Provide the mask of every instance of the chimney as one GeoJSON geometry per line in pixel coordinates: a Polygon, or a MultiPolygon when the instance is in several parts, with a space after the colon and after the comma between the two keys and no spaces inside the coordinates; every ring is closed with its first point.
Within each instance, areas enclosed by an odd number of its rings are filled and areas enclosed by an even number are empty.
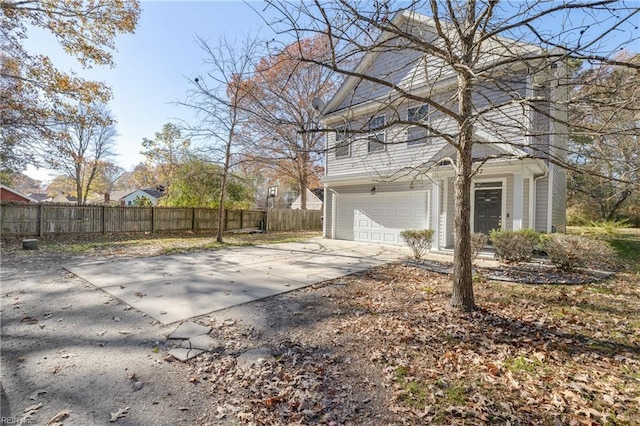
{"type": "Polygon", "coordinates": [[[104,196],[104,202],[107,203],[110,201],[110,193],[105,193],[104,196]]]}

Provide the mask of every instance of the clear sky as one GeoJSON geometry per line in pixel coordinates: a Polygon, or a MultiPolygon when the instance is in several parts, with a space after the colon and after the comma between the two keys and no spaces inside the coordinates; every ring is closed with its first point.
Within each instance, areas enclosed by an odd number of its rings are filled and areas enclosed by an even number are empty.
{"type": "MultiPolygon", "coordinates": [[[[82,77],[105,82],[113,88],[113,100],[108,104],[117,121],[118,136],[116,140],[117,163],[128,170],[145,159],[140,153],[142,138],[154,139],[155,132],[161,131],[163,125],[175,118],[190,118],[190,111],[171,104],[175,101],[184,99],[188,86],[187,79],[202,69],[202,62],[205,56],[194,40],[196,34],[216,44],[220,37],[242,38],[244,34],[268,33],[259,14],[253,10],[261,11],[265,8],[261,2],[250,2],[251,6],[241,1],[208,1],[143,1],[141,5],[142,11],[136,32],[118,37],[116,43],[115,68],[99,67],[89,70],[83,70],[76,60],[63,52],[53,37],[43,31],[30,33],[27,46],[30,51],[49,55],[59,69],[66,71],[73,70],[82,77]]],[[[48,180],[50,172],[29,168],[26,174],[40,180],[48,180]]]]}
{"type": "MultiPolygon", "coordinates": [[[[260,13],[266,5],[258,0],[213,0],[185,1],[142,1],[142,11],[136,32],[118,37],[116,41],[115,68],[99,67],[89,70],[82,70],[76,59],[65,54],[51,35],[43,31],[30,33],[26,45],[31,52],[48,54],[58,68],[65,71],[74,70],[82,77],[105,82],[113,88],[113,100],[108,104],[117,121],[116,163],[128,170],[145,159],[140,153],[143,138],[154,139],[155,132],[159,132],[164,124],[177,118],[188,119],[191,115],[190,111],[171,104],[178,100],[183,100],[189,85],[188,81],[205,70],[202,64],[205,55],[195,42],[196,34],[215,43],[222,37],[241,39],[247,34],[271,37],[271,30],[266,27],[260,13]]],[[[640,15],[636,15],[628,27],[632,29],[617,35],[622,40],[636,37],[634,26],[639,25],[640,15]]],[[[52,177],[48,171],[28,168],[27,175],[45,181],[52,177]]],[[[580,26],[581,15],[576,11],[570,26],[580,26]]],[[[546,30],[553,32],[560,23],[548,21],[546,30]]],[[[640,6],[640,0],[625,0],[628,4],[640,6]]],[[[637,41],[631,48],[636,51],[640,51],[637,41]]]]}

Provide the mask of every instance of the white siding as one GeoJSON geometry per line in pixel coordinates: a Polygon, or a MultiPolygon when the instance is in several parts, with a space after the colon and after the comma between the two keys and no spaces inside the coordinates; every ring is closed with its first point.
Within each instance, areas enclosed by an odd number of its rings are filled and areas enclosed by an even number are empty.
{"type": "Polygon", "coordinates": [[[536,198],[534,203],[535,207],[535,230],[542,232],[547,232],[548,191],[549,176],[536,180],[535,194],[536,198]]]}
{"type": "Polygon", "coordinates": [[[444,229],[445,231],[442,242],[444,247],[453,245],[454,214],[455,210],[455,202],[453,178],[446,180],[447,190],[442,194],[448,198],[440,204],[447,210],[443,213],[444,229]]]}
{"type": "Polygon", "coordinates": [[[553,169],[552,196],[552,221],[551,225],[556,232],[565,232],[566,228],[566,190],[567,180],[566,171],[562,168],[554,165],[550,165],[553,169]]]}
{"type": "MultiPolygon", "coordinates": [[[[446,142],[440,138],[430,138],[426,143],[415,146],[407,146],[407,126],[395,125],[385,130],[386,145],[384,150],[369,153],[367,135],[355,133],[351,135],[351,144],[350,157],[336,157],[335,152],[331,148],[327,155],[327,163],[326,176],[335,176],[366,173],[375,178],[383,178],[404,168],[409,169],[417,167],[429,162],[437,152],[445,146],[446,142]]],[[[440,114],[433,117],[433,123],[444,131],[452,132],[455,128],[452,120],[446,119],[440,114]]],[[[352,123],[353,132],[364,131],[364,120],[352,123]]],[[[329,148],[335,147],[335,133],[329,133],[329,148]]],[[[391,111],[385,111],[374,115],[386,114],[390,121],[391,111]]],[[[406,107],[400,111],[406,115],[406,107]]]]}
{"type": "MultiPolygon", "coordinates": [[[[428,138],[426,144],[407,146],[408,125],[393,125],[386,129],[386,144],[385,150],[368,153],[367,122],[373,116],[384,115],[387,123],[393,123],[399,119],[406,121],[408,108],[420,105],[415,102],[403,104],[396,108],[381,107],[364,116],[356,117],[349,122],[350,133],[350,155],[346,157],[335,157],[335,133],[328,133],[328,151],[326,165],[326,177],[365,173],[375,178],[383,179],[399,171],[410,171],[420,167],[424,171],[430,166],[435,154],[448,144],[445,140],[434,135],[428,138]]],[[[487,142],[526,143],[522,126],[525,121],[523,108],[518,103],[508,103],[508,99],[518,99],[524,96],[526,91],[525,76],[480,87],[475,95],[476,101],[481,108],[492,103],[491,98],[495,99],[493,103],[506,104],[485,113],[480,117],[476,128],[487,136],[487,142]]],[[[455,138],[457,131],[457,122],[431,107],[428,116],[429,124],[442,132],[455,138]]],[[[436,100],[443,102],[451,97],[451,91],[433,96],[436,100]]],[[[487,153],[478,151],[481,157],[487,153]]],[[[455,105],[447,105],[453,109],[455,105]]]]}
{"type": "Polygon", "coordinates": [[[333,203],[334,193],[327,189],[325,189],[323,218],[324,234],[324,238],[331,238],[333,230],[332,228],[333,220],[333,203]]]}

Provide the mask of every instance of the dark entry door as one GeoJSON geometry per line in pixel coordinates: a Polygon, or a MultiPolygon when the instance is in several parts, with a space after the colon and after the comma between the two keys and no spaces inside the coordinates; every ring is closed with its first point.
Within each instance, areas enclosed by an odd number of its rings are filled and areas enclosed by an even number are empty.
{"type": "Polygon", "coordinates": [[[490,230],[501,228],[501,209],[502,203],[501,199],[502,193],[502,189],[488,189],[484,190],[475,190],[474,209],[474,232],[480,232],[485,234],[489,234],[490,230]]]}

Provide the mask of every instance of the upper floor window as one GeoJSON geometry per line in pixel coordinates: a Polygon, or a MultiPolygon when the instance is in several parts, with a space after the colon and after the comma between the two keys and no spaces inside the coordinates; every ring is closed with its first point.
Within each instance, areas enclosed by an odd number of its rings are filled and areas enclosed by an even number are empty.
{"type": "Polygon", "coordinates": [[[350,144],[346,134],[346,129],[344,126],[340,126],[335,129],[336,130],[335,141],[335,154],[336,158],[345,157],[350,157],[350,144]]]}
{"type": "Polygon", "coordinates": [[[385,132],[384,128],[385,124],[385,115],[373,117],[369,122],[369,130],[370,132],[367,138],[368,142],[368,152],[373,152],[385,149],[385,132]]]}
{"type": "MultiPolygon", "coordinates": [[[[427,129],[423,127],[414,125],[409,127],[407,131],[407,146],[415,146],[426,142],[427,138],[427,129]]],[[[426,123],[429,109],[427,104],[421,104],[423,105],[408,108],[408,121],[414,123],[426,123]]]]}

